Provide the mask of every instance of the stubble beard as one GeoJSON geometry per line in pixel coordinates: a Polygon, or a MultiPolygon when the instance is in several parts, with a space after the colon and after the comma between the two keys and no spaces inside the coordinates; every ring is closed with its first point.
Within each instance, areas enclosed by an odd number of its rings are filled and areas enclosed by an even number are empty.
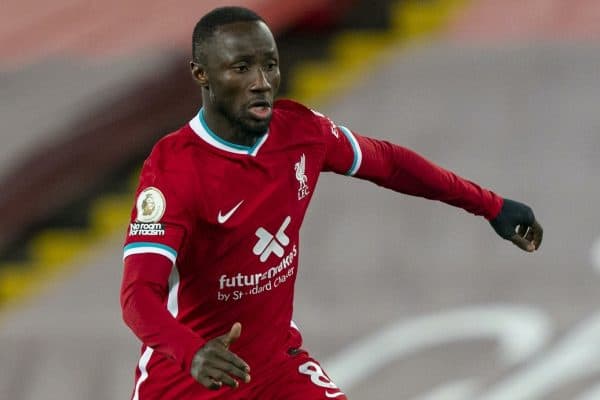
{"type": "Polygon", "coordinates": [[[268,130],[271,119],[263,121],[257,121],[253,120],[248,116],[244,116],[241,110],[237,113],[238,114],[229,112],[226,108],[217,103],[217,108],[222,115],[229,120],[236,132],[248,137],[251,137],[257,139],[263,136],[268,130]]]}
{"type": "Polygon", "coordinates": [[[265,121],[257,122],[253,125],[245,124],[240,120],[240,128],[247,134],[255,138],[259,138],[263,136],[268,130],[271,119],[270,117],[269,119],[265,121]]]}

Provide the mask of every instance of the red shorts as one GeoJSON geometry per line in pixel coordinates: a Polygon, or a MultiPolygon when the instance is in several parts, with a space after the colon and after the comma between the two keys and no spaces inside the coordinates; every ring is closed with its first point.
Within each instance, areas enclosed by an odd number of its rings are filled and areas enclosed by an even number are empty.
{"type": "Polygon", "coordinates": [[[346,396],[331,380],[323,370],[319,363],[303,350],[299,350],[296,354],[290,355],[289,359],[267,377],[252,377],[256,381],[256,385],[250,385],[252,390],[248,397],[240,397],[240,400],[333,400],[347,400],[346,396]]]}
{"type": "MultiPolygon", "coordinates": [[[[163,400],[167,399],[188,400],[332,400],[347,400],[345,394],[331,381],[318,362],[311,357],[305,350],[297,350],[281,354],[282,358],[273,366],[251,374],[252,380],[249,384],[241,383],[236,390],[224,385],[220,390],[212,391],[205,388],[197,382],[189,375],[182,374],[177,368],[173,370],[177,373],[170,378],[166,374],[160,384],[148,385],[149,381],[144,382],[140,388],[140,395],[135,399],[144,400],[163,400]]],[[[161,362],[170,362],[168,359],[161,362]]]]}
{"type": "Polygon", "coordinates": [[[311,357],[304,350],[299,350],[295,353],[290,354],[289,358],[275,369],[260,376],[252,375],[252,382],[246,385],[242,383],[238,389],[223,388],[218,400],[308,400],[347,400],[346,395],[331,381],[318,362],[311,357]]]}

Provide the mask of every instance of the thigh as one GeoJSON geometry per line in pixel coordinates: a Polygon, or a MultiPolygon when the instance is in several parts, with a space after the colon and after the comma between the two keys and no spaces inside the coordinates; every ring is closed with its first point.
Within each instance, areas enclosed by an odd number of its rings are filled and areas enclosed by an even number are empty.
{"type": "Polygon", "coordinates": [[[301,350],[298,354],[290,356],[289,360],[280,368],[277,370],[276,375],[270,384],[265,385],[263,394],[259,399],[280,400],[347,400],[346,396],[328,376],[319,363],[305,352],[301,350]]]}

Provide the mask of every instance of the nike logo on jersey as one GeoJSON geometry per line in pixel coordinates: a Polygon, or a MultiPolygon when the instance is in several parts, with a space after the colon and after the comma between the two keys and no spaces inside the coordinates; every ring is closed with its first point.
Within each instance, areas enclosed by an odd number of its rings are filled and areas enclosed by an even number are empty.
{"type": "Polygon", "coordinates": [[[342,396],[345,394],[342,392],[337,392],[331,393],[327,391],[325,391],[325,393],[326,397],[331,398],[335,398],[337,397],[342,396]]]}
{"type": "Polygon", "coordinates": [[[244,200],[242,200],[234,207],[228,212],[226,214],[222,215],[221,211],[219,211],[217,221],[218,219],[218,223],[222,224],[226,222],[235,212],[239,207],[240,207],[244,200]]]}

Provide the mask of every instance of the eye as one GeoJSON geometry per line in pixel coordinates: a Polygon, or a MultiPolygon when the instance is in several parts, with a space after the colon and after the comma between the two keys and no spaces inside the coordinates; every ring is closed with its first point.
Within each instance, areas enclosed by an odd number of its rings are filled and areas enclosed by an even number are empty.
{"type": "Polygon", "coordinates": [[[237,65],[233,67],[234,70],[239,73],[243,73],[248,71],[249,69],[247,65],[245,64],[241,64],[243,65],[237,65]]]}
{"type": "Polygon", "coordinates": [[[271,61],[266,64],[267,71],[271,71],[276,68],[278,64],[275,61],[271,61]]]}

